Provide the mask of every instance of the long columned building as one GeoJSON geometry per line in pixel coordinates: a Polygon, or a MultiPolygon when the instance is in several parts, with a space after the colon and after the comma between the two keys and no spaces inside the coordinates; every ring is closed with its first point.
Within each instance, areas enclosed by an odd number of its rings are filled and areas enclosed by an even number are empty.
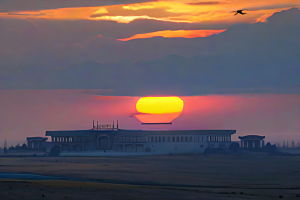
{"type": "Polygon", "coordinates": [[[116,127],[103,124],[101,128],[95,128],[88,130],[46,131],[46,136],[51,137],[51,142],[46,142],[46,151],[49,153],[52,149],[61,152],[79,152],[83,151],[87,152],[104,151],[104,150],[117,152],[140,153],[171,153],[177,154],[184,153],[199,153],[204,152],[205,148],[209,147],[214,148],[228,148],[231,143],[231,135],[237,132],[234,130],[150,130],[127,130],[115,128],[116,127]]]}

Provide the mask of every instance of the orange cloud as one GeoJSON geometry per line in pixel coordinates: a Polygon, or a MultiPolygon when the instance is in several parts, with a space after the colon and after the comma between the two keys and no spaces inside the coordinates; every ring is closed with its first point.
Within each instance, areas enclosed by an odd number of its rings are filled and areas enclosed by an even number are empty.
{"type": "Polygon", "coordinates": [[[265,22],[268,20],[266,19],[273,15],[273,13],[269,13],[271,14],[266,14],[256,19],[256,22],[265,22]]]}
{"type": "Polygon", "coordinates": [[[137,19],[148,19],[172,22],[197,23],[201,22],[208,23],[220,23],[224,21],[234,23],[242,23],[240,22],[254,23],[258,21],[264,21],[267,17],[257,18],[260,16],[280,11],[292,7],[300,7],[299,0],[257,0],[247,1],[211,0],[161,0],[142,3],[115,5],[96,7],[80,7],[64,8],[33,11],[24,11],[0,13],[0,18],[37,19],[68,20],[98,20],[115,21],[119,23],[129,23],[137,19]],[[247,15],[243,16],[233,16],[232,11],[239,9],[248,9],[247,15]]]}
{"type": "Polygon", "coordinates": [[[156,37],[161,36],[159,37],[172,38],[176,38],[180,37],[184,38],[188,38],[205,37],[220,33],[225,31],[227,29],[222,29],[224,30],[167,30],[154,32],[142,34],[138,34],[128,38],[122,39],[117,39],[121,41],[126,41],[136,39],[142,39],[156,37]]]}

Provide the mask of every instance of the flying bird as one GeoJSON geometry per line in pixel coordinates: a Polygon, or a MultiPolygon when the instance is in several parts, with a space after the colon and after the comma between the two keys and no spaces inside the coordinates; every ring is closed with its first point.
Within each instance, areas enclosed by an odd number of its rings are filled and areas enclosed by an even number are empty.
{"type": "Polygon", "coordinates": [[[243,15],[248,13],[243,13],[243,11],[247,10],[245,9],[246,10],[242,10],[232,11],[236,13],[234,15],[240,14],[243,15]]]}

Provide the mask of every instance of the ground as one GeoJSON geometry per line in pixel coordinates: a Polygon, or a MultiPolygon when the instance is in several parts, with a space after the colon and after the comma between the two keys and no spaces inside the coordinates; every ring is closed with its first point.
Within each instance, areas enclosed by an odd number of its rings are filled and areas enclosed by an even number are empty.
{"type": "Polygon", "coordinates": [[[3,199],[74,199],[181,199],[267,199],[282,198],[287,199],[300,199],[295,195],[300,194],[300,156],[279,157],[261,156],[216,156],[190,155],[165,155],[163,156],[125,157],[59,157],[55,158],[45,157],[10,158],[6,157],[0,157],[0,172],[28,173],[61,177],[68,180],[22,180],[0,179],[0,192],[3,199]]]}

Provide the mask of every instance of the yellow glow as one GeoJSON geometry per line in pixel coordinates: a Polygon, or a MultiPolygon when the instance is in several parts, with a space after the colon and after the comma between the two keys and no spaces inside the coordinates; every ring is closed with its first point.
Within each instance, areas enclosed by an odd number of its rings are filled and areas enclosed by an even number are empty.
{"type": "Polygon", "coordinates": [[[143,97],[139,99],[136,105],[136,107],[137,111],[141,113],[154,114],[158,114],[177,113],[181,113],[183,109],[183,101],[178,97],[143,97]]]}
{"type": "Polygon", "coordinates": [[[177,37],[187,38],[206,37],[211,35],[220,33],[225,31],[227,29],[222,29],[224,30],[171,30],[159,31],[155,32],[142,34],[138,34],[128,38],[122,39],[117,39],[121,41],[126,41],[135,39],[139,39],[150,38],[159,36],[167,38],[179,38],[177,37]]]}
{"type": "Polygon", "coordinates": [[[119,23],[129,23],[134,20],[139,19],[152,19],[160,21],[178,22],[181,22],[190,23],[189,21],[185,20],[179,20],[173,19],[175,20],[164,18],[158,18],[150,17],[146,15],[142,15],[144,16],[110,16],[92,17],[88,19],[93,20],[100,20],[115,21],[119,23]]]}

